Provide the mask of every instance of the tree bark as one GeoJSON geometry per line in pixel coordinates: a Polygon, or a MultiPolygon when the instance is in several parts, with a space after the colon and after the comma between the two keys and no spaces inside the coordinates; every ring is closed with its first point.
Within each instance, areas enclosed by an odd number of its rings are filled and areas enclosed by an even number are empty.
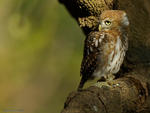
{"type": "Polygon", "coordinates": [[[101,12],[105,10],[114,9],[125,10],[128,15],[130,23],[129,44],[129,48],[127,52],[126,57],[120,71],[117,75],[119,79],[109,82],[104,82],[98,83],[82,91],[78,92],[72,92],[68,97],[63,110],[62,109],[62,113],[120,113],[150,113],[150,82],[150,0],[60,0],[60,2],[64,4],[72,16],[75,18],[85,34],[86,36],[90,32],[94,30],[98,23],[98,19],[101,12]]]}

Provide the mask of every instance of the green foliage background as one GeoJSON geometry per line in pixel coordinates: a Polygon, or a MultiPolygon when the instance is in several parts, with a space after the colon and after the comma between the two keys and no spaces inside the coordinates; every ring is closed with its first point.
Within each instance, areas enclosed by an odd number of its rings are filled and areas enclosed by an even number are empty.
{"type": "Polygon", "coordinates": [[[64,101],[65,101],[68,94],[72,91],[76,89],[80,79],[79,74],[82,55],[84,35],[78,26],[76,22],[69,14],[63,5],[59,4],[57,0],[0,0],[0,112],[4,112],[4,110],[12,110],[23,109],[25,113],[58,113],[62,110],[64,101]]]}

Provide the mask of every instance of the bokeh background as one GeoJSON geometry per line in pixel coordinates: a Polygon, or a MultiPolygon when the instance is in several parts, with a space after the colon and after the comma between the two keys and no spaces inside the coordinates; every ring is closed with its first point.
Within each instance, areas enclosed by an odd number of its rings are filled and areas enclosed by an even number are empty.
{"type": "Polygon", "coordinates": [[[59,113],[62,109],[67,96],[70,92],[76,89],[79,82],[80,76],[79,77],[81,58],[82,60],[82,54],[84,38],[85,37],[76,22],[69,14],[63,5],[59,4],[57,0],[0,0],[0,112],[3,113],[5,112],[10,113],[18,113],[22,112],[27,113],[59,113]]]}

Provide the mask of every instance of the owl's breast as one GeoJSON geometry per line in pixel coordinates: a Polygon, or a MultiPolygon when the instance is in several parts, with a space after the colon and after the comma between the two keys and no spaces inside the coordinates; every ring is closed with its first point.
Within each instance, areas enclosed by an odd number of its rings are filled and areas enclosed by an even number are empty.
{"type": "Polygon", "coordinates": [[[116,73],[120,70],[120,67],[123,62],[125,54],[125,49],[124,48],[121,40],[120,37],[117,37],[116,44],[115,42],[114,48],[108,56],[108,64],[106,68],[106,71],[109,73],[115,74],[116,73]]]}
{"type": "Polygon", "coordinates": [[[104,43],[102,47],[101,48],[101,54],[99,54],[98,63],[99,64],[96,70],[94,71],[93,76],[100,77],[104,76],[108,74],[113,74],[117,73],[120,69],[120,67],[124,59],[125,54],[125,50],[124,48],[121,40],[120,37],[116,37],[116,40],[104,40],[104,43]]]}

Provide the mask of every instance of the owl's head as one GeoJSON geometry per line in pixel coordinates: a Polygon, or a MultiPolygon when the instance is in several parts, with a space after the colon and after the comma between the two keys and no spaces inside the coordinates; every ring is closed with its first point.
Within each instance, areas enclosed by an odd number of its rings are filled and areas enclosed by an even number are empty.
{"type": "Polygon", "coordinates": [[[127,17],[127,13],[126,15],[125,11],[117,10],[105,10],[107,11],[103,11],[100,17],[100,21],[99,30],[106,30],[117,29],[121,29],[128,28],[129,24],[128,18],[127,17]]]}

